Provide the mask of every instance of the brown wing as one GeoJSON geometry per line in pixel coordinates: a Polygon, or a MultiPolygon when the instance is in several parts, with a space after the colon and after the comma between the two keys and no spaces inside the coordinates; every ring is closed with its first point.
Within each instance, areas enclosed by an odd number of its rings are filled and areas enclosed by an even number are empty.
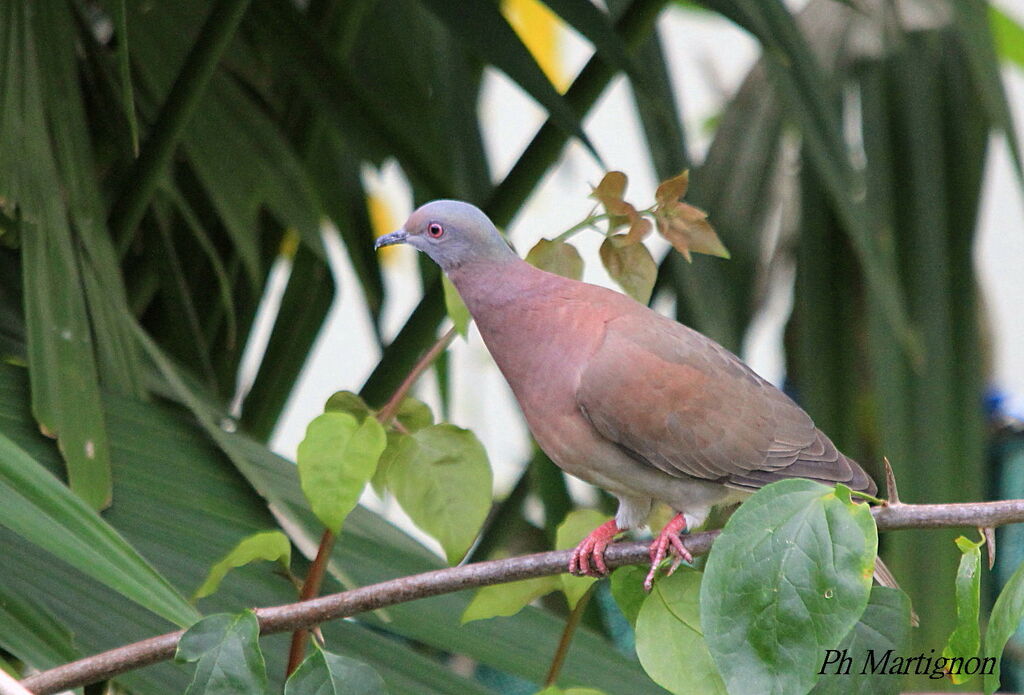
{"type": "Polygon", "coordinates": [[[620,445],[633,457],[670,474],[719,481],[735,488],[756,489],[779,479],[801,477],[828,483],[842,482],[857,490],[875,493],[875,484],[856,463],[844,456],[791,399],[755,373],[725,348],[695,331],[650,311],[618,317],[608,323],[604,340],[582,371],[576,399],[583,413],[602,436],[620,445]]]}

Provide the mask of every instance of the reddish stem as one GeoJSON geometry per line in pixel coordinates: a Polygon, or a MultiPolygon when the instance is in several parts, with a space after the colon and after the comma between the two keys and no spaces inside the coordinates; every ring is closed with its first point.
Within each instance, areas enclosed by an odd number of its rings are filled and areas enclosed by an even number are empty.
{"type": "MultiPolygon", "coordinates": [[[[300,601],[307,601],[319,595],[322,582],[336,538],[336,535],[329,530],[325,530],[321,539],[316,556],[303,585],[300,594],[300,601]]],[[[295,631],[292,636],[286,673],[286,677],[291,675],[301,663],[305,654],[309,631],[303,628],[295,631]]]]}

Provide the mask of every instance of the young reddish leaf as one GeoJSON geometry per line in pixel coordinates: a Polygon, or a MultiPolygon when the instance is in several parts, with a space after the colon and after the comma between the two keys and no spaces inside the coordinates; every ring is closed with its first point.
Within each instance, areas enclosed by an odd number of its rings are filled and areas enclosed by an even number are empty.
{"type": "Polygon", "coordinates": [[[638,218],[638,214],[634,206],[624,201],[624,195],[627,184],[627,177],[623,172],[613,171],[607,173],[597,187],[593,189],[591,196],[600,201],[609,217],[609,229],[613,231],[627,224],[631,224],[638,218]]]}
{"type": "Polygon", "coordinates": [[[593,189],[591,196],[606,205],[608,201],[622,201],[628,182],[627,176],[623,172],[617,171],[612,171],[605,174],[598,186],[593,189]]]}
{"type": "Polygon", "coordinates": [[[687,260],[691,261],[691,252],[708,254],[729,259],[729,253],[711,226],[706,220],[707,214],[695,207],[680,201],[661,207],[654,212],[659,233],[671,243],[687,260]]]}
{"type": "Polygon", "coordinates": [[[630,228],[626,234],[622,242],[631,244],[641,242],[648,237],[654,227],[651,220],[638,214],[631,222],[630,228]]]}
{"type": "Polygon", "coordinates": [[[657,276],[657,265],[644,243],[629,243],[626,235],[615,235],[605,239],[599,251],[602,262],[610,275],[622,288],[626,293],[638,301],[645,304],[649,301],[657,276]]]}
{"type": "Polygon", "coordinates": [[[688,179],[689,171],[685,170],[678,175],[661,182],[656,191],[655,196],[658,207],[664,207],[676,202],[685,195],[688,188],[688,179]]]}
{"type": "Polygon", "coordinates": [[[583,272],[583,260],[575,247],[565,242],[542,239],[529,252],[526,257],[526,261],[538,268],[572,279],[578,280],[582,278],[583,272]]]}

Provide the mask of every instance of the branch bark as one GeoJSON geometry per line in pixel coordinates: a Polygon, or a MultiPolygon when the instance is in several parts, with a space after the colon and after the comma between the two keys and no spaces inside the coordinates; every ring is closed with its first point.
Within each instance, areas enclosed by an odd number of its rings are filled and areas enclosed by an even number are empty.
{"type": "MultiPolygon", "coordinates": [[[[467,589],[561,573],[566,569],[571,551],[553,551],[444,569],[395,579],[302,602],[257,609],[262,635],[291,631],[401,603],[467,589]]],[[[36,695],[45,695],[108,679],[122,673],[172,658],[183,629],[114,649],[39,673],[21,681],[22,685],[36,695]]],[[[899,504],[873,508],[879,531],[915,528],[993,527],[1024,521],[1024,499],[989,502],[921,505],[899,504]]],[[[640,542],[625,542],[609,546],[605,560],[609,568],[649,562],[648,544],[640,542]]],[[[693,556],[707,554],[719,531],[690,534],[683,541],[693,556]]]]}

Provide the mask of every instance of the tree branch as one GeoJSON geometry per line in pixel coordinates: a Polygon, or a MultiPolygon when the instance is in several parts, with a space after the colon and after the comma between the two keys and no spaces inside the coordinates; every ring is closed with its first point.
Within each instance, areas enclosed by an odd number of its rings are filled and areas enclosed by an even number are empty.
{"type": "MultiPolygon", "coordinates": [[[[397,604],[467,589],[561,573],[566,569],[571,551],[554,551],[505,559],[482,562],[409,576],[297,603],[257,609],[262,634],[291,631],[397,604]]],[[[114,649],[36,674],[22,681],[22,685],[36,695],[45,695],[108,679],[121,673],[172,658],[183,629],[114,649]]],[[[901,504],[877,507],[872,510],[880,531],[914,528],[993,527],[1024,521],[1024,499],[991,502],[923,505],[901,504]]],[[[610,545],[605,555],[608,568],[649,562],[648,545],[640,541],[610,545]]],[[[719,531],[690,534],[683,541],[693,556],[707,554],[719,531]]]]}

